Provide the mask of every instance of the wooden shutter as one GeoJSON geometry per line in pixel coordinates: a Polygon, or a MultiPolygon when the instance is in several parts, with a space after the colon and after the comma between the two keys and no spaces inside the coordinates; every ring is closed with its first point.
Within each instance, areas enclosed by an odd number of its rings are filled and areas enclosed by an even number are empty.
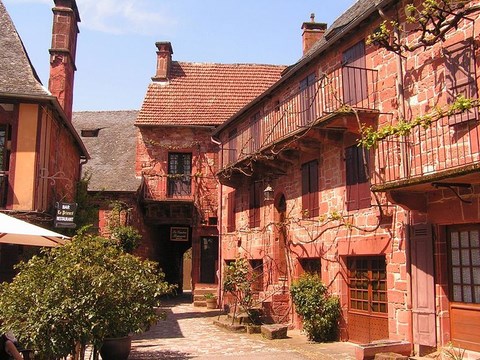
{"type": "Polygon", "coordinates": [[[342,71],[343,97],[344,103],[352,106],[357,105],[358,107],[362,107],[362,100],[366,99],[368,91],[367,88],[366,63],[365,56],[365,45],[364,41],[360,41],[342,54],[342,64],[345,66],[342,71]]]}
{"type": "Polygon", "coordinates": [[[310,185],[309,204],[309,209],[312,217],[319,216],[319,209],[318,192],[319,188],[318,179],[318,161],[313,161],[309,163],[309,181],[310,185]]]}
{"type": "Polygon", "coordinates": [[[251,228],[260,226],[260,212],[261,202],[262,188],[263,182],[257,181],[251,184],[249,191],[249,225],[251,228]]]}
{"type": "MultiPolygon", "coordinates": [[[[477,88],[475,78],[475,54],[472,41],[468,40],[452,45],[444,50],[446,72],[445,76],[448,96],[448,103],[452,104],[460,94],[466,98],[477,98],[477,88]]],[[[476,119],[477,113],[477,107],[450,117],[449,124],[453,125],[476,119]]]]}
{"type": "Polygon", "coordinates": [[[236,191],[231,191],[227,196],[227,232],[231,232],[235,231],[235,195],[236,191]]]}
{"type": "Polygon", "coordinates": [[[316,103],[315,99],[316,93],[314,83],[315,85],[316,77],[315,73],[312,73],[302,80],[300,82],[300,126],[304,126],[315,120],[316,114],[316,103]]]}
{"type": "Polygon", "coordinates": [[[435,307],[434,263],[432,233],[430,224],[420,224],[411,227],[410,238],[410,246],[412,274],[412,299],[413,329],[414,343],[427,346],[436,346],[435,307]]]}
{"type": "Polygon", "coordinates": [[[318,192],[319,188],[318,179],[318,161],[314,160],[309,162],[302,165],[302,209],[308,212],[308,217],[314,217],[319,215],[319,207],[318,192]]]}
{"type": "Polygon", "coordinates": [[[346,203],[348,211],[356,210],[366,208],[371,206],[371,198],[370,185],[367,172],[369,160],[369,152],[364,150],[364,148],[354,145],[345,149],[346,183],[346,203]],[[365,160],[367,164],[365,168],[365,160]],[[367,158],[364,160],[365,155],[367,158]]]}

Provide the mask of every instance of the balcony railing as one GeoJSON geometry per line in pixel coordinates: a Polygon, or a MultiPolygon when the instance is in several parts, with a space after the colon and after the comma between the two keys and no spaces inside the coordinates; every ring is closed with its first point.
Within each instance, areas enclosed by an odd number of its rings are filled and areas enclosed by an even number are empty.
{"type": "Polygon", "coordinates": [[[152,176],[144,175],[142,181],[142,194],[144,200],[159,201],[177,200],[188,201],[194,201],[194,184],[191,175],[177,174],[169,175],[160,175],[152,176]]]}
{"type": "Polygon", "coordinates": [[[299,133],[320,122],[325,118],[347,107],[359,110],[376,110],[377,104],[377,70],[348,66],[344,66],[322,77],[313,84],[289,97],[261,116],[243,120],[237,129],[231,131],[222,151],[222,166],[226,167],[276,143],[289,138],[295,134],[299,133]]]}
{"type": "Polygon", "coordinates": [[[420,126],[413,129],[409,135],[401,137],[390,136],[379,142],[376,151],[376,168],[372,182],[375,188],[395,187],[402,186],[401,181],[405,185],[419,181],[434,181],[437,176],[449,177],[454,176],[456,170],[472,165],[478,164],[480,160],[480,123],[476,115],[471,121],[471,117],[466,121],[458,122],[458,116],[456,121],[453,116],[446,116],[434,122],[427,129],[420,126]],[[449,170],[452,174],[448,175],[449,170]]]}

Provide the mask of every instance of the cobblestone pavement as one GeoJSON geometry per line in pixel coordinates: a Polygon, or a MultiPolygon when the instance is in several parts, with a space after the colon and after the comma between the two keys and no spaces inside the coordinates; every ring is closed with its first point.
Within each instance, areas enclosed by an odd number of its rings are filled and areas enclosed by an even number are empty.
{"type": "Polygon", "coordinates": [[[312,344],[308,342],[305,336],[294,330],[288,331],[288,339],[276,340],[266,340],[259,334],[234,333],[220,328],[213,324],[213,320],[220,316],[220,311],[194,307],[189,298],[183,298],[165,302],[163,308],[167,315],[167,319],[158,323],[145,333],[135,336],[132,342],[132,350],[129,360],[175,359],[224,360],[249,359],[276,360],[333,359],[354,360],[354,345],[347,343],[312,344]]]}

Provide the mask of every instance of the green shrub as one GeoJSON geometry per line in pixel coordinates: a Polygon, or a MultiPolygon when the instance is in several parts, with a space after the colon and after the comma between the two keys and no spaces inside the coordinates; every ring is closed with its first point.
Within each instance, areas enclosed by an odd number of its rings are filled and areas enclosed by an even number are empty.
{"type": "Polygon", "coordinates": [[[126,253],[132,253],[138,246],[142,237],[138,230],[131,226],[118,226],[114,228],[113,227],[111,236],[126,253]]]}
{"type": "Polygon", "coordinates": [[[141,332],[157,321],[160,315],[155,308],[159,305],[160,296],[173,290],[164,280],[164,275],[159,269],[157,263],[145,260],[124,252],[109,239],[81,234],[64,246],[43,251],[41,255],[35,256],[28,262],[19,264],[19,272],[12,283],[3,283],[0,287],[0,317],[3,322],[0,330],[12,330],[23,345],[32,347],[40,352],[39,358],[44,359],[64,357],[69,354],[74,354],[76,345],[92,344],[99,346],[105,337],[119,337],[141,332]]]}
{"type": "Polygon", "coordinates": [[[321,342],[328,341],[333,341],[338,339],[338,324],[340,317],[340,303],[338,297],[330,295],[326,286],[322,283],[321,278],[317,275],[308,273],[303,275],[291,285],[290,292],[298,314],[302,317],[303,323],[303,328],[307,335],[309,340],[321,342]]]}

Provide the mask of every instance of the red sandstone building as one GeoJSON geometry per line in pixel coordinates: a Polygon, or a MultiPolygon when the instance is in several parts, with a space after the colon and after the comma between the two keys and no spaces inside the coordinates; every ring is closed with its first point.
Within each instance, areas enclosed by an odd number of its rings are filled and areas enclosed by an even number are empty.
{"type": "Polygon", "coordinates": [[[170,42],[157,42],[157,67],[134,125],[138,128],[136,152],[135,175],[141,179],[140,202],[144,221],[149,231],[142,244],[146,251],[145,255],[158,261],[165,272],[167,280],[189,289],[199,284],[217,284],[218,256],[218,182],[215,176],[218,164],[218,145],[211,142],[211,134],[214,128],[274,83],[280,76],[283,66],[244,64],[216,64],[180,62],[172,60],[173,51],[170,42]],[[183,260],[185,252],[191,248],[191,284],[183,284],[183,260]]]}
{"type": "MultiPolygon", "coordinates": [[[[99,230],[105,235],[108,231],[108,222],[112,200],[121,201],[124,206],[124,222],[139,229],[144,237],[135,254],[157,261],[166,275],[166,280],[179,285],[179,291],[209,287],[212,292],[216,291],[218,263],[218,200],[219,186],[215,174],[218,168],[218,144],[212,143],[211,138],[212,131],[225,120],[272,85],[279,77],[285,66],[248,64],[187,63],[172,60],[173,49],[169,42],[157,42],[157,69],[147,90],[141,111],[92,112],[79,112],[74,114],[75,126],[93,157],[84,169],[91,175],[89,191],[100,195],[102,199],[99,210],[99,230]]],[[[197,303],[201,305],[202,295],[197,303]]]]}
{"type": "MultiPolygon", "coordinates": [[[[334,294],[340,295],[343,312],[342,338],[359,344],[379,340],[404,341],[419,355],[452,342],[474,359],[480,351],[480,136],[478,112],[475,107],[456,114],[446,111],[459,95],[477,100],[479,12],[473,10],[478,1],[457,2],[444,12],[446,19],[436,42],[428,33],[423,44],[417,45],[422,33],[414,30],[421,22],[408,23],[406,17],[418,14],[404,1],[380,0],[360,0],[326,29],[326,24],[304,22],[304,56],[289,68],[274,85],[214,130],[213,137],[220,145],[218,176],[220,182],[219,227],[221,268],[238,257],[246,257],[259,278],[256,285],[258,301],[274,321],[299,324],[290,303],[289,284],[305,271],[318,272],[334,294]],[[389,125],[394,130],[381,136],[371,149],[359,145],[362,127],[381,129],[389,125]],[[367,36],[382,30],[381,22],[395,20],[402,28],[370,43],[367,36]],[[422,124],[400,134],[399,119],[422,124]],[[453,14],[466,13],[451,25],[453,14]]],[[[420,1],[414,1],[420,10],[424,9],[420,1]]]]}
{"type": "MultiPolygon", "coordinates": [[[[48,90],[43,87],[28,56],[14,25],[2,2],[0,2],[0,148],[0,211],[28,221],[52,228],[56,202],[61,201],[70,202],[74,200],[76,185],[80,175],[81,161],[88,158],[86,149],[72,126],[71,120],[75,63],[75,53],[78,30],[79,14],[74,0],[56,0],[53,10],[54,18],[53,23],[52,46],[50,50],[50,58],[51,70],[48,90]]],[[[2,243],[0,250],[1,280],[10,280],[14,274],[12,267],[20,258],[27,255],[23,246],[2,243]]]]}

